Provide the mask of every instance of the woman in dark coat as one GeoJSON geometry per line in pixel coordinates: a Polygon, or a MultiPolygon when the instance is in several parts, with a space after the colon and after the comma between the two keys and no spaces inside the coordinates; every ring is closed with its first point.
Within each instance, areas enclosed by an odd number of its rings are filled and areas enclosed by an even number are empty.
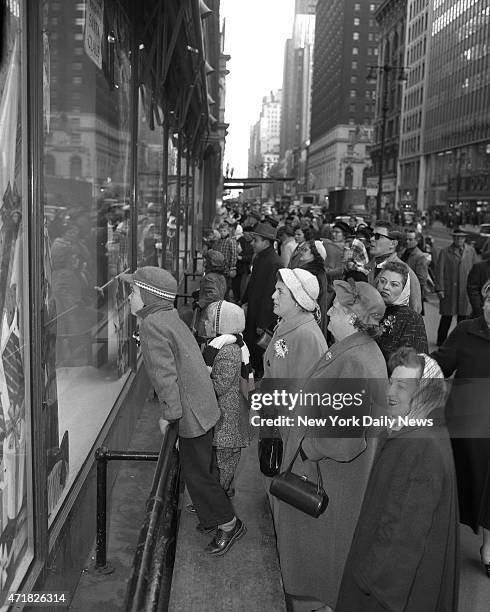
{"type": "Polygon", "coordinates": [[[488,401],[490,390],[490,280],[482,287],[483,305],[483,316],[459,323],[441,347],[431,355],[439,364],[445,376],[449,377],[454,373],[454,381],[447,407],[448,426],[451,436],[457,476],[460,517],[461,522],[471,527],[476,534],[481,526],[483,534],[483,544],[480,552],[486,573],[490,578],[490,438],[477,437],[488,429],[488,401]]]}
{"type": "Polygon", "coordinates": [[[376,340],[387,362],[392,353],[402,346],[410,346],[414,348],[420,353],[428,353],[428,344],[424,321],[422,316],[409,307],[410,289],[410,280],[408,266],[401,262],[387,262],[376,279],[376,287],[380,293],[386,305],[386,310],[381,325],[384,329],[383,333],[376,340]]]}
{"type": "Polygon", "coordinates": [[[306,270],[312,274],[317,278],[319,285],[319,294],[317,300],[320,310],[321,319],[319,325],[325,337],[327,336],[327,331],[328,319],[327,315],[328,305],[327,297],[328,291],[328,283],[325,268],[326,251],[321,241],[317,240],[308,240],[301,248],[298,262],[295,268],[300,268],[306,270]]]}
{"type": "Polygon", "coordinates": [[[417,354],[414,349],[403,347],[392,355],[389,365],[392,370],[387,405],[388,415],[395,421],[374,464],[344,572],[336,612],[453,612],[457,611],[459,578],[458,557],[458,516],[456,482],[449,438],[442,421],[446,385],[437,363],[426,355],[417,354]],[[427,416],[433,419],[433,425],[406,426],[400,417],[424,420],[427,416]]]}

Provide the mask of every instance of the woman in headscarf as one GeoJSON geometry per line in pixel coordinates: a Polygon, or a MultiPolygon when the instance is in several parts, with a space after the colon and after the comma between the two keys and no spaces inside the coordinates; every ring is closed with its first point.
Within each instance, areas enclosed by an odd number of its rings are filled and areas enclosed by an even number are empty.
{"type": "Polygon", "coordinates": [[[319,294],[317,300],[320,310],[320,318],[319,325],[326,338],[328,321],[327,312],[328,308],[327,299],[327,287],[328,283],[324,265],[326,257],[326,252],[325,248],[320,240],[308,240],[302,246],[298,262],[296,268],[304,269],[313,274],[317,279],[319,286],[319,294]]]}
{"type": "Polygon", "coordinates": [[[385,314],[381,322],[383,333],[376,340],[387,362],[392,353],[402,346],[410,346],[420,353],[426,353],[429,349],[424,321],[422,316],[409,307],[410,289],[410,278],[407,264],[400,262],[387,262],[376,279],[376,286],[386,306],[385,314]]]}
{"type": "MultiPolygon", "coordinates": [[[[325,513],[315,520],[284,502],[278,501],[276,529],[282,576],[290,610],[300,610],[307,599],[309,610],[327,610],[335,607],[343,570],[376,450],[378,440],[361,428],[356,438],[339,437],[338,429],[326,426],[311,430],[301,426],[290,428],[283,458],[283,469],[288,466],[299,447],[300,453],[292,465],[293,473],[304,475],[312,482],[317,483],[317,463],[330,501],[325,513]]],[[[304,392],[318,392],[332,396],[341,390],[353,393],[356,387],[361,393],[363,414],[377,416],[383,413],[385,401],[386,363],[380,350],[373,338],[379,333],[379,323],[385,311],[385,305],[378,291],[368,283],[336,280],[334,284],[336,295],[332,306],[328,312],[329,320],[328,328],[336,342],[315,363],[312,355],[310,370],[303,387],[304,392]]],[[[320,418],[343,413],[323,404],[317,408],[320,418]]]]}
{"type": "Polygon", "coordinates": [[[209,305],[205,311],[204,326],[207,338],[214,338],[204,347],[203,355],[211,376],[221,414],[214,431],[213,446],[215,448],[220,484],[230,498],[235,494],[233,483],[235,474],[240,458],[242,448],[248,446],[250,439],[250,431],[248,409],[248,392],[253,381],[250,371],[250,361],[248,349],[243,340],[242,333],[245,326],[245,316],[243,310],[237,305],[224,301],[218,301],[209,305]]]}
{"type": "Polygon", "coordinates": [[[418,612],[456,612],[458,604],[459,569],[458,564],[458,518],[456,482],[450,442],[443,418],[446,389],[443,374],[434,359],[403,346],[390,357],[389,364],[391,375],[387,399],[387,413],[393,421],[389,426],[386,440],[374,464],[344,572],[336,612],[384,612],[389,611],[418,612]]]}

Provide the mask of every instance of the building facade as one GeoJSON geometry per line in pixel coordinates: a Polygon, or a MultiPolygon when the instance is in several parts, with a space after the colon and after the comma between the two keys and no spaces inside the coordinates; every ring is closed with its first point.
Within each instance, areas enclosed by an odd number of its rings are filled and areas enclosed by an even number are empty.
{"type": "MultiPolygon", "coordinates": [[[[374,136],[374,140],[371,152],[371,157],[373,165],[373,176],[378,178],[376,185],[377,189],[381,188],[381,209],[394,210],[397,188],[398,162],[400,139],[400,118],[402,107],[402,93],[405,78],[409,78],[413,71],[408,72],[404,63],[405,57],[405,43],[407,0],[384,0],[377,9],[375,17],[380,29],[379,64],[372,72],[377,75],[377,96],[374,136]],[[380,164],[384,165],[381,173],[382,179],[382,184],[379,188],[380,164]]],[[[406,120],[412,124],[412,113],[406,120]]],[[[416,120],[421,121],[421,112],[416,120]]]]}
{"type": "Polygon", "coordinates": [[[490,194],[490,76],[489,66],[490,56],[490,8],[487,0],[434,0],[430,29],[430,57],[424,129],[423,153],[426,159],[425,188],[425,206],[456,210],[466,218],[476,219],[489,212],[490,194]]]}
{"type": "Polygon", "coordinates": [[[355,2],[351,0],[318,0],[316,14],[311,109],[310,142],[308,161],[308,189],[317,192],[321,198],[328,195],[329,190],[343,188],[352,183],[352,188],[361,188],[365,185],[370,164],[369,144],[365,136],[371,134],[371,125],[374,117],[376,92],[375,85],[367,81],[366,57],[368,62],[377,63],[379,31],[374,15],[380,2],[355,2]]]}
{"type": "Polygon", "coordinates": [[[428,87],[431,38],[432,11],[433,3],[426,0],[410,0],[407,4],[405,63],[408,78],[405,83],[400,128],[399,166],[398,185],[398,198],[397,203],[399,207],[412,206],[418,210],[425,209],[425,180],[426,160],[423,154],[423,147],[426,117],[425,112],[428,87]]]}
{"type": "MultiPolygon", "coordinates": [[[[219,1],[212,0],[213,11],[204,14],[200,0],[134,3],[124,0],[80,2],[9,0],[2,15],[0,38],[0,246],[0,440],[0,536],[2,559],[0,607],[10,591],[65,591],[67,608],[95,538],[95,448],[127,448],[149,386],[133,335],[136,326],[129,308],[127,286],[119,280],[119,273],[144,265],[163,265],[181,281],[198,241],[199,230],[207,210],[214,211],[221,168],[211,171],[220,161],[216,128],[210,96],[219,107],[219,89],[206,68],[219,54],[219,1]]],[[[117,471],[110,470],[108,485],[110,490],[117,471]]]]}
{"type": "MultiPolygon", "coordinates": [[[[248,155],[248,177],[267,177],[272,167],[278,163],[279,159],[279,152],[281,121],[281,108],[282,90],[277,90],[264,97],[262,101],[262,108],[258,122],[251,127],[250,132],[250,145],[248,155]]],[[[267,188],[257,188],[248,192],[251,197],[260,197],[267,196],[268,192],[267,188]]]]}

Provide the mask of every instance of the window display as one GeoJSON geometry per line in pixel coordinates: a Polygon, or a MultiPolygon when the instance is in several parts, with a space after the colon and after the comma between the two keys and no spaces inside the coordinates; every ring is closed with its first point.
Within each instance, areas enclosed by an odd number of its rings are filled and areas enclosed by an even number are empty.
{"type": "Polygon", "coordinates": [[[119,4],[98,2],[84,3],[63,3],[48,1],[44,5],[44,124],[45,304],[49,325],[45,326],[43,342],[46,394],[50,425],[47,433],[48,471],[48,511],[51,522],[64,495],[77,475],[119,394],[129,371],[129,319],[128,290],[117,276],[129,268],[130,152],[130,47],[128,19],[119,4]]]}
{"type": "Polygon", "coordinates": [[[32,491],[27,485],[27,462],[30,456],[26,446],[29,410],[26,406],[26,329],[24,285],[24,231],[22,219],[24,210],[21,153],[22,137],[20,83],[21,75],[21,27],[19,2],[7,2],[6,22],[0,36],[5,43],[0,69],[0,205],[0,575],[1,607],[4,595],[16,585],[22,576],[19,570],[22,563],[24,568],[32,557],[32,543],[29,539],[32,501],[32,491]]]}

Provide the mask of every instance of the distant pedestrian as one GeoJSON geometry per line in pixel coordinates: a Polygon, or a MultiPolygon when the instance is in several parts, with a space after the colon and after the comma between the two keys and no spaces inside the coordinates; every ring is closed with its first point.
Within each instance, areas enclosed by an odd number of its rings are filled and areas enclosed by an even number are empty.
{"type": "Polygon", "coordinates": [[[476,252],[472,246],[465,243],[466,233],[457,228],[452,231],[453,243],[440,251],[437,261],[436,270],[436,289],[440,302],[440,321],[437,334],[437,346],[441,346],[446,339],[450,328],[453,316],[457,316],[458,323],[471,315],[471,306],[467,293],[467,281],[470,270],[477,260],[476,252]]]}
{"type": "Polygon", "coordinates": [[[422,309],[421,314],[424,314],[423,309],[423,304],[428,293],[428,259],[422,250],[419,248],[417,238],[417,232],[409,230],[406,234],[406,247],[401,256],[400,259],[410,267],[415,273],[419,282],[421,291],[422,309]]]}
{"type": "Polygon", "coordinates": [[[281,267],[281,261],[273,246],[277,236],[277,230],[267,223],[259,223],[254,230],[254,237],[252,243],[255,254],[249,282],[241,302],[247,304],[246,323],[244,334],[244,339],[249,349],[251,357],[251,362],[256,378],[260,378],[263,373],[263,357],[264,349],[256,343],[267,331],[272,335],[277,319],[273,311],[272,295],[275,289],[276,273],[281,267]]]}

